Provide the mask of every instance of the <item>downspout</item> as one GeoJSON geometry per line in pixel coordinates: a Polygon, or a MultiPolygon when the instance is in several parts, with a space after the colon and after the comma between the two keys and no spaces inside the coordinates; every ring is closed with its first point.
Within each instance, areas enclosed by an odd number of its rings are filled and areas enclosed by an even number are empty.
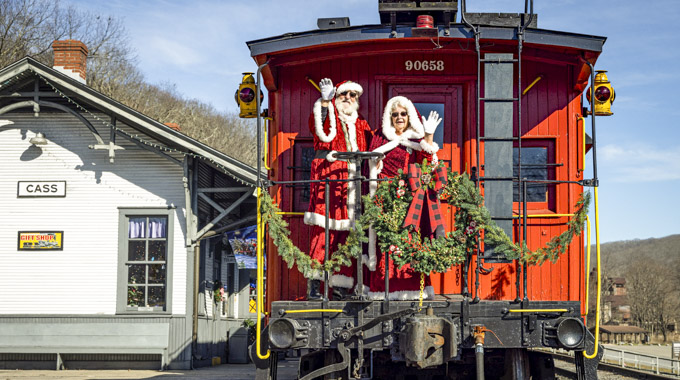
{"type": "MultiPolygon", "coordinates": [[[[194,246],[193,239],[195,236],[195,229],[193,207],[189,165],[190,158],[185,155],[183,162],[183,185],[185,196],[185,207],[186,233],[185,247],[189,248],[194,246]]],[[[197,329],[195,327],[196,320],[194,317],[195,311],[197,310],[195,284],[190,287],[187,282],[187,295],[193,295],[192,318],[192,342],[190,356],[190,368],[194,369],[193,363],[194,345],[196,338],[197,329]]],[[[188,320],[185,325],[188,331],[188,320]]],[[[191,263],[187,262],[188,268],[190,267],[191,263]]],[[[196,267],[195,262],[193,267],[196,267]]]]}
{"type": "Polygon", "coordinates": [[[193,360],[194,356],[197,352],[197,344],[198,322],[198,306],[199,284],[200,255],[200,240],[194,244],[194,266],[193,301],[192,331],[192,358],[191,360],[193,369],[193,360]]]}
{"type": "Polygon", "coordinates": [[[198,189],[198,160],[193,160],[193,169],[191,173],[190,195],[191,201],[191,244],[194,249],[194,260],[193,265],[194,269],[193,278],[192,334],[191,366],[193,370],[193,363],[194,357],[197,352],[198,317],[198,305],[199,283],[200,257],[200,240],[194,241],[196,228],[197,224],[195,219],[197,214],[198,198],[197,187],[198,189]]]}

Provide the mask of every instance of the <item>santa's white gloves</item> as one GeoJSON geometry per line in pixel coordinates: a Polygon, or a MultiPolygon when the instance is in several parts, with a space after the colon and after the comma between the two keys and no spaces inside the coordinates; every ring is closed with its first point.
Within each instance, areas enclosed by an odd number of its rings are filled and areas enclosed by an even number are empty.
{"type": "Polygon", "coordinates": [[[332,163],[333,162],[334,162],[337,160],[336,153],[337,155],[337,151],[333,150],[326,155],[326,160],[332,163]]]}
{"type": "Polygon", "coordinates": [[[434,134],[435,131],[439,124],[441,123],[442,119],[441,119],[436,111],[431,111],[429,116],[426,120],[425,116],[422,116],[422,122],[424,129],[425,133],[430,135],[434,134]]]}
{"type": "Polygon", "coordinates": [[[332,100],[335,94],[335,88],[332,82],[329,78],[325,78],[320,81],[319,85],[321,93],[322,100],[327,101],[328,101],[332,100]]]}

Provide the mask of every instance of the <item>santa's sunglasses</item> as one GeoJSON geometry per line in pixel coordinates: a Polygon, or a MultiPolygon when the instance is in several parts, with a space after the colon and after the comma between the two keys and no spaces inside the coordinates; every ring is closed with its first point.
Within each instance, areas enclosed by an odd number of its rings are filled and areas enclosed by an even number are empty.
{"type": "Polygon", "coordinates": [[[339,95],[344,97],[349,95],[349,97],[354,98],[355,98],[359,95],[355,92],[351,92],[347,91],[340,93],[341,94],[339,95]]]}
{"type": "Polygon", "coordinates": [[[401,112],[395,112],[391,113],[391,115],[394,119],[395,118],[399,116],[405,117],[409,114],[407,112],[403,111],[401,112]]]}

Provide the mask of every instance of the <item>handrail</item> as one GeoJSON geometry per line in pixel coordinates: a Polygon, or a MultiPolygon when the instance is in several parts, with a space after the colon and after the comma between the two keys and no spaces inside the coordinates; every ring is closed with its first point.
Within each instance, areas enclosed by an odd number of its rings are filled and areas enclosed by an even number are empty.
{"type": "Polygon", "coordinates": [[[582,130],[582,166],[579,170],[583,172],[585,169],[586,146],[586,140],[585,121],[585,117],[581,116],[577,116],[577,128],[578,126],[578,122],[582,120],[584,122],[582,130]]]}
{"type": "Polygon", "coordinates": [[[268,147],[269,143],[268,134],[268,127],[273,118],[269,117],[264,117],[265,122],[264,125],[264,135],[265,137],[263,142],[264,142],[263,162],[265,169],[269,171],[271,169],[268,165],[268,147]]]}
{"type": "Polygon", "coordinates": [[[261,347],[261,312],[263,308],[263,279],[264,261],[262,253],[263,237],[264,231],[261,214],[261,201],[262,195],[260,186],[257,189],[257,235],[256,260],[257,274],[256,285],[257,289],[256,304],[256,354],[259,359],[268,359],[271,351],[267,350],[266,354],[262,355],[260,351],[261,347]]]}
{"type": "Polygon", "coordinates": [[[586,254],[587,258],[586,271],[587,271],[586,276],[585,299],[585,312],[581,316],[587,316],[589,307],[589,285],[590,269],[591,247],[591,230],[590,221],[588,215],[586,215],[587,233],[587,246],[586,250],[587,250],[586,254]]]}
{"type": "MultiPolygon", "coordinates": [[[[262,162],[261,157],[261,115],[260,111],[261,107],[261,101],[259,96],[256,96],[257,120],[257,205],[256,214],[257,212],[257,227],[256,268],[256,344],[255,351],[258,358],[262,360],[267,360],[270,356],[270,351],[268,348],[265,355],[261,355],[261,346],[262,324],[263,294],[264,261],[263,256],[264,232],[261,211],[262,185],[263,186],[261,167],[262,162]]],[[[260,94],[260,75],[263,68],[268,65],[269,61],[258,66],[256,77],[256,94],[260,94]]]]}
{"type": "MultiPolygon", "coordinates": [[[[598,352],[599,340],[600,315],[601,281],[601,260],[600,251],[599,228],[599,215],[598,192],[597,161],[596,131],[595,126],[595,113],[592,112],[591,126],[592,130],[593,158],[593,171],[595,222],[596,257],[597,261],[597,285],[596,308],[596,319],[595,332],[594,351],[592,354],[588,355],[586,350],[582,351],[585,358],[592,359],[596,357],[598,352]]],[[[590,68],[591,84],[590,90],[591,92],[591,99],[595,99],[594,88],[595,81],[594,76],[594,67],[590,62],[586,61],[590,68]]]]}
{"type": "MultiPolygon", "coordinates": [[[[575,215],[576,214],[530,214],[532,215],[527,215],[527,218],[540,218],[559,217],[571,217],[575,215]]],[[[519,217],[523,217],[525,215],[521,214],[516,215],[519,217]]]]}

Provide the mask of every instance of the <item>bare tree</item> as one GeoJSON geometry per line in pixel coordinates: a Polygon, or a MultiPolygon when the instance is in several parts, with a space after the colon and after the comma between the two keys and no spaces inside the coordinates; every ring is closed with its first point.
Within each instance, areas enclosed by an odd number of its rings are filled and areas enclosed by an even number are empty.
{"type": "Polygon", "coordinates": [[[4,67],[26,56],[30,56],[42,63],[51,66],[53,59],[51,45],[53,41],[63,39],[74,39],[82,41],[89,49],[87,72],[88,85],[97,90],[162,123],[172,122],[179,124],[183,133],[251,165],[255,164],[254,139],[254,127],[252,122],[241,120],[236,115],[219,112],[210,105],[195,100],[183,98],[172,84],[153,85],[146,82],[143,75],[136,66],[136,58],[130,46],[128,35],[122,23],[115,18],[80,11],[72,6],[64,8],[58,0],[0,0],[0,67],[4,67]]]}
{"type": "Polygon", "coordinates": [[[630,304],[632,316],[639,326],[651,329],[652,334],[657,332],[662,334],[665,342],[668,334],[668,326],[674,319],[677,313],[678,300],[674,273],[666,266],[651,260],[643,260],[631,266],[626,274],[626,281],[628,293],[628,300],[630,304]]]}

